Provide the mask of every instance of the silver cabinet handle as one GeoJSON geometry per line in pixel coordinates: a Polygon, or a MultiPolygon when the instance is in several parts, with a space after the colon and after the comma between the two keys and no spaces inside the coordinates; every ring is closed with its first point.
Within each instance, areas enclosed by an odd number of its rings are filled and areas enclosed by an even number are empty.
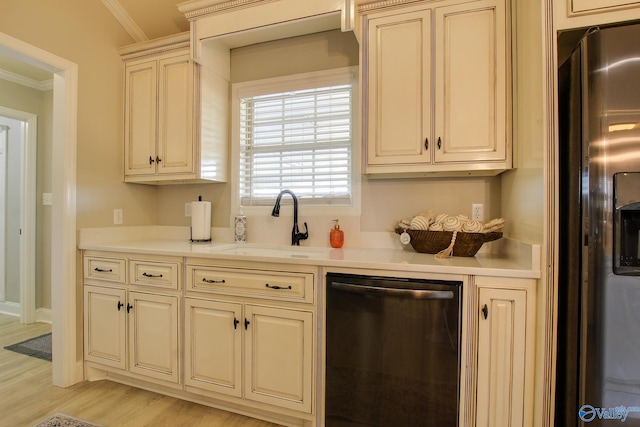
{"type": "Polygon", "coordinates": [[[383,296],[389,296],[402,297],[416,299],[454,299],[454,291],[427,290],[390,288],[351,284],[336,282],[331,283],[331,287],[337,290],[360,294],[365,294],[383,296]]]}

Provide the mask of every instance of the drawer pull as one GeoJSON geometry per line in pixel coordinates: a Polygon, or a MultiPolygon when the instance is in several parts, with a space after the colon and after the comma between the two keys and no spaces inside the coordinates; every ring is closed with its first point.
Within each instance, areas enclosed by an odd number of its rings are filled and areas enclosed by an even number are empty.
{"type": "Polygon", "coordinates": [[[119,312],[122,306],[123,308],[124,304],[125,303],[123,303],[119,301],[118,300],[117,308],[119,312]]]}
{"type": "Polygon", "coordinates": [[[142,275],[149,278],[162,278],[163,276],[162,274],[156,275],[151,274],[144,272],[142,275]]]}
{"type": "Polygon", "coordinates": [[[127,313],[131,313],[130,312],[133,307],[131,304],[127,304],[127,313]]]}
{"type": "Polygon", "coordinates": [[[201,281],[208,283],[225,283],[225,280],[218,280],[203,278],[203,280],[201,281]]]}
{"type": "Polygon", "coordinates": [[[100,272],[113,272],[113,270],[111,269],[102,269],[98,267],[97,267],[93,269],[95,270],[93,271],[100,272]]]}
{"type": "Polygon", "coordinates": [[[237,327],[240,321],[236,318],[234,318],[234,329],[237,329],[237,327]]]}
{"type": "Polygon", "coordinates": [[[245,330],[247,330],[250,323],[248,320],[248,319],[245,318],[244,323],[245,330]]]}
{"type": "Polygon", "coordinates": [[[481,310],[483,315],[483,318],[486,319],[488,318],[488,308],[486,304],[484,304],[481,310]]]}
{"type": "Polygon", "coordinates": [[[286,287],[284,287],[276,285],[269,285],[268,283],[264,286],[271,289],[279,290],[286,289],[292,290],[292,286],[290,285],[286,287]]]}

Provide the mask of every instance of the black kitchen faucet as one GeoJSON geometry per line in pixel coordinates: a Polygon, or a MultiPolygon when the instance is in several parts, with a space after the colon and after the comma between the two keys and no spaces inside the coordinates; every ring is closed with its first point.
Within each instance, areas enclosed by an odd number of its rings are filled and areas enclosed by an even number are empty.
{"type": "Polygon", "coordinates": [[[308,229],[307,224],[308,223],[304,222],[305,230],[304,234],[299,232],[298,221],[298,203],[297,198],[294,193],[290,190],[282,190],[278,195],[271,215],[275,217],[279,217],[280,206],[280,202],[283,194],[290,194],[293,200],[294,210],[293,227],[291,237],[292,235],[292,245],[300,245],[300,240],[308,239],[308,229]]]}

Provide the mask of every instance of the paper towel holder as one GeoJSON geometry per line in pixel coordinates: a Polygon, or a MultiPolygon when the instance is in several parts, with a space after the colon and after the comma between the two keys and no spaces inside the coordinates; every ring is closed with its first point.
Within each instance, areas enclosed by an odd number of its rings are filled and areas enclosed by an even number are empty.
{"type": "MultiPolygon", "coordinates": [[[[211,235],[210,234],[210,230],[207,234],[206,232],[205,235],[209,235],[209,238],[203,239],[194,239],[193,236],[193,224],[190,228],[190,240],[189,238],[190,243],[207,243],[212,241],[211,235]]],[[[198,196],[198,202],[202,202],[202,196],[198,196]]],[[[207,222],[209,223],[208,227],[210,227],[210,212],[209,215],[209,219],[207,222]]],[[[210,211],[210,206],[209,208],[209,213],[210,211]]]]}

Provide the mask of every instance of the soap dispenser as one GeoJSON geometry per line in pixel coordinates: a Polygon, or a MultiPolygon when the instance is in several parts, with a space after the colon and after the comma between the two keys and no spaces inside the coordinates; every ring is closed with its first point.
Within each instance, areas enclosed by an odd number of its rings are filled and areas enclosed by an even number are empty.
{"type": "Polygon", "coordinates": [[[340,228],[338,222],[338,218],[333,220],[335,223],[333,229],[331,229],[330,234],[330,244],[332,248],[341,248],[344,243],[344,232],[340,228]]]}
{"type": "Polygon", "coordinates": [[[242,206],[240,206],[238,212],[237,216],[235,218],[235,224],[234,241],[237,243],[245,243],[247,240],[247,219],[243,212],[242,206]]]}

